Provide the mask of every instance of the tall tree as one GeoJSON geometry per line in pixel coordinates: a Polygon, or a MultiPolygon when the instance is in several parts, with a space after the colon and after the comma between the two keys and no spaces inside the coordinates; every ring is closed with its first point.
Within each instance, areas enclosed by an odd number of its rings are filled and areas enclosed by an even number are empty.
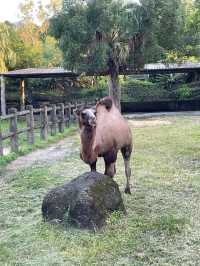
{"type": "Polygon", "coordinates": [[[165,50],[172,50],[178,48],[182,40],[182,36],[184,24],[184,15],[183,11],[182,0],[167,0],[169,1],[162,0],[158,0],[156,1],[155,2],[155,14],[156,18],[157,18],[155,31],[158,42],[161,47],[165,50]]]}
{"type": "Polygon", "coordinates": [[[179,54],[179,58],[183,61],[199,61],[200,55],[200,45],[199,47],[200,41],[200,1],[198,0],[195,1],[191,0],[186,0],[184,1],[185,15],[185,19],[183,37],[184,42],[182,47],[179,47],[178,54],[179,54]]]}
{"type": "Polygon", "coordinates": [[[11,33],[9,25],[8,25],[5,23],[0,23],[0,72],[4,72],[6,71],[15,64],[16,60],[16,54],[13,48],[11,40],[11,33]]]}
{"type": "Polygon", "coordinates": [[[21,20],[17,28],[18,33],[24,45],[24,49],[21,54],[20,67],[49,67],[60,66],[62,62],[62,56],[60,51],[57,45],[57,41],[52,37],[48,36],[49,18],[52,14],[53,10],[58,7],[60,0],[51,0],[49,5],[45,6],[41,1],[38,2],[38,6],[34,6],[34,1],[28,0],[20,5],[20,14],[21,20]],[[34,10],[38,11],[37,12],[37,24],[34,17],[34,10]]]}
{"type": "MultiPolygon", "coordinates": [[[[185,12],[183,0],[167,0],[169,1],[161,0],[142,0],[144,6],[145,3],[151,15],[151,27],[148,31],[148,43],[146,43],[145,52],[145,58],[147,62],[165,61],[168,56],[171,52],[172,54],[177,53],[177,51],[181,50],[184,43],[184,36],[185,16],[185,12]]],[[[187,2],[190,0],[186,0],[187,2]]]]}
{"type": "Polygon", "coordinates": [[[106,71],[109,75],[109,93],[113,98],[116,105],[120,108],[120,96],[119,73],[129,66],[136,69],[143,65],[142,54],[144,39],[149,21],[148,11],[143,5],[135,3],[126,4],[121,0],[100,0],[90,0],[86,1],[78,0],[73,1],[69,0],[64,0],[62,11],[51,19],[50,29],[52,34],[59,40],[60,46],[63,52],[65,67],[76,71],[97,72],[106,71]]]}

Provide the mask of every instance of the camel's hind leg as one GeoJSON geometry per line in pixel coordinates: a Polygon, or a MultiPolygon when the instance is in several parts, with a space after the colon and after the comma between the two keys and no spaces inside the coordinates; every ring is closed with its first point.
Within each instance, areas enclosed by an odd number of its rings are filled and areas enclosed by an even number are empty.
{"type": "Polygon", "coordinates": [[[125,169],[126,178],[127,180],[125,189],[125,193],[127,194],[131,194],[130,187],[130,179],[131,175],[130,160],[132,150],[132,146],[126,146],[121,149],[121,150],[124,161],[125,169]]]}
{"type": "Polygon", "coordinates": [[[105,173],[104,174],[111,177],[115,177],[114,176],[116,172],[116,170],[115,163],[105,163],[105,173]]]}

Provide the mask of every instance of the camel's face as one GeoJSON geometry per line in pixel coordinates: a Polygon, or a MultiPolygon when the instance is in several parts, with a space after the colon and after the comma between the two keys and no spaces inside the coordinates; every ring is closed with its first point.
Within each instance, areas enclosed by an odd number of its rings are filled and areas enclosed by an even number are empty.
{"type": "Polygon", "coordinates": [[[78,110],[77,114],[79,119],[80,125],[89,126],[93,128],[96,126],[96,110],[93,108],[85,108],[87,109],[79,110],[78,110]]]}

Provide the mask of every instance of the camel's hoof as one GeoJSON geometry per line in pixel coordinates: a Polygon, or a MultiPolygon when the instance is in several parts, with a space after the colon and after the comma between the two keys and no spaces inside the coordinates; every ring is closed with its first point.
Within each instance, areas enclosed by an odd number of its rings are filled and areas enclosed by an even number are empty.
{"type": "Polygon", "coordinates": [[[131,192],[129,187],[126,187],[124,191],[125,193],[131,195],[131,192]]]}

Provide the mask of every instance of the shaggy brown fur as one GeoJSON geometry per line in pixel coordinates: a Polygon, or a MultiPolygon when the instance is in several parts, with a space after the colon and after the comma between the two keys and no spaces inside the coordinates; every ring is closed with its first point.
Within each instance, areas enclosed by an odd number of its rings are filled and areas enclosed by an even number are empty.
{"type": "Polygon", "coordinates": [[[90,165],[92,171],[96,171],[96,163],[98,157],[103,157],[105,162],[105,174],[112,177],[115,175],[116,171],[115,163],[116,163],[118,150],[121,150],[124,159],[125,167],[125,171],[127,179],[125,193],[130,193],[130,181],[131,171],[129,163],[132,150],[132,136],[131,131],[127,123],[115,105],[110,97],[106,97],[97,102],[96,107],[96,112],[92,109],[85,109],[77,113],[79,122],[81,141],[81,159],[86,163],[90,165]]]}

